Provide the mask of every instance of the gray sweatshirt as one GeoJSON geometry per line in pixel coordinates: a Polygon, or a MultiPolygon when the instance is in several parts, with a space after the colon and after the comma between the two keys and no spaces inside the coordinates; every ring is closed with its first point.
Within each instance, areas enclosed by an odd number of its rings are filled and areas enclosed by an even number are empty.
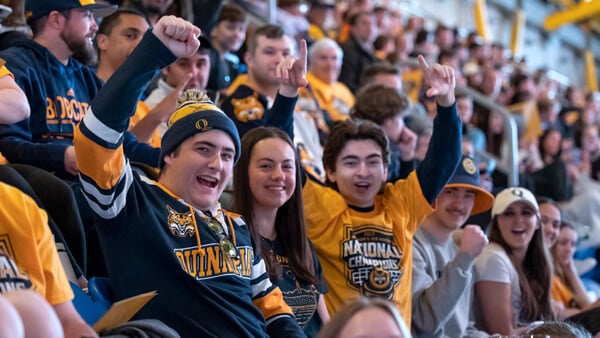
{"type": "Polygon", "coordinates": [[[451,240],[445,243],[438,243],[430,233],[421,226],[415,234],[413,241],[412,308],[412,329],[415,337],[447,337],[451,338],[472,337],[489,337],[487,333],[476,330],[473,323],[470,319],[473,289],[472,268],[475,260],[466,254],[458,252],[458,246],[451,240]]]}

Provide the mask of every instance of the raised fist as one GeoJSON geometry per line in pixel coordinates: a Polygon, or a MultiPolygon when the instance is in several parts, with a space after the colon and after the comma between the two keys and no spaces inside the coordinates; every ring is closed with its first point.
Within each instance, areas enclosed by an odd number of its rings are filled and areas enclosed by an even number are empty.
{"type": "Polygon", "coordinates": [[[201,32],[200,29],[189,22],[183,19],[172,16],[162,16],[154,27],[152,31],[155,36],[177,57],[188,57],[193,55],[197,50],[200,45],[199,39],[198,38],[201,32]]]}
{"type": "Polygon", "coordinates": [[[475,225],[466,225],[462,231],[459,251],[464,252],[468,254],[474,258],[481,254],[484,247],[488,242],[488,239],[479,226],[475,225]]]}

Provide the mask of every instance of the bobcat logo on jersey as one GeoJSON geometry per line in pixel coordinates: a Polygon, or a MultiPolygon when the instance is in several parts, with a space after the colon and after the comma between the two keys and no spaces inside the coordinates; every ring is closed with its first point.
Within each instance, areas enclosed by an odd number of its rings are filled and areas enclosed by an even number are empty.
{"type": "Polygon", "coordinates": [[[364,282],[361,290],[361,294],[367,297],[378,297],[391,298],[393,291],[393,286],[390,272],[385,270],[381,267],[373,267],[369,273],[368,278],[364,282]]]}
{"type": "Polygon", "coordinates": [[[261,102],[259,101],[256,93],[253,95],[245,98],[239,99],[232,99],[231,103],[234,109],[234,114],[237,119],[242,122],[245,122],[262,119],[264,112],[264,108],[261,102]]]}
{"type": "Polygon", "coordinates": [[[364,225],[357,228],[347,225],[345,229],[345,238],[341,243],[341,257],[345,264],[346,279],[351,287],[359,291],[366,296],[377,296],[391,299],[394,288],[399,282],[403,272],[400,264],[404,252],[398,248],[391,229],[385,229],[372,225],[364,225]]]}
{"type": "Polygon", "coordinates": [[[193,217],[190,211],[183,213],[179,213],[167,205],[168,215],[168,225],[169,229],[173,235],[183,238],[188,236],[191,237],[195,232],[195,228],[193,222],[193,217]]]}

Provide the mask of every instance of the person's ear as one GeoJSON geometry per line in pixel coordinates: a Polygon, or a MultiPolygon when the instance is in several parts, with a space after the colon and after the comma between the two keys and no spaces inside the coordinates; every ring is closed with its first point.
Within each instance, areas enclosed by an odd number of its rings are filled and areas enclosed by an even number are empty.
{"type": "Polygon", "coordinates": [[[330,182],[335,183],[336,181],[335,171],[332,170],[328,168],[325,169],[327,177],[327,178],[330,182]]]}
{"type": "Polygon", "coordinates": [[[165,77],[167,77],[169,72],[169,67],[171,66],[167,66],[161,69],[161,74],[165,77]]]}
{"type": "Polygon", "coordinates": [[[174,157],[174,152],[172,152],[168,154],[164,157],[164,161],[166,165],[167,164],[171,165],[174,157]]]}
{"type": "Polygon", "coordinates": [[[253,59],[253,57],[250,52],[246,51],[244,54],[244,60],[247,65],[250,65],[252,63],[253,59]]]}
{"type": "Polygon", "coordinates": [[[55,11],[51,11],[48,15],[48,19],[46,25],[56,30],[62,30],[64,27],[67,20],[67,19],[61,12],[54,10],[55,11]]]}
{"type": "Polygon", "coordinates": [[[97,34],[96,39],[97,44],[99,51],[103,51],[107,50],[109,46],[107,45],[108,43],[108,36],[104,34],[97,34]]]}

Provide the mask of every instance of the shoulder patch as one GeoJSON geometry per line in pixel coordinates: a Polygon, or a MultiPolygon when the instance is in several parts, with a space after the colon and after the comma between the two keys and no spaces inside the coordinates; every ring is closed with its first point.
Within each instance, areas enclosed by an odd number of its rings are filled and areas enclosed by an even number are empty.
{"type": "Polygon", "coordinates": [[[250,96],[243,98],[239,99],[233,98],[231,100],[235,118],[241,122],[245,122],[262,119],[264,113],[264,107],[262,103],[258,100],[258,96],[256,92],[250,96]]]}

